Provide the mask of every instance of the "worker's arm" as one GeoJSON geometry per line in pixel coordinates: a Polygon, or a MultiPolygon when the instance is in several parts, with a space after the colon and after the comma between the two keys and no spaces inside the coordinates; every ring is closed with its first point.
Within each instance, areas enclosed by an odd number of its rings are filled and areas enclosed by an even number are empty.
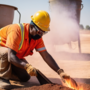
{"type": "Polygon", "coordinates": [[[70,76],[68,76],[65,72],[64,74],[64,70],[59,68],[59,67],[55,61],[50,54],[46,51],[42,52],[40,52],[41,55],[46,63],[55,71],[60,75],[61,79],[65,82],[64,78],[65,79],[66,78],[70,78],[70,76]]]}
{"type": "Polygon", "coordinates": [[[8,49],[8,60],[9,62],[17,67],[21,68],[26,70],[29,75],[33,76],[37,76],[37,73],[35,68],[26,61],[24,60],[19,59],[16,55],[16,52],[13,50],[9,48],[8,49]]]}
{"type": "Polygon", "coordinates": [[[53,70],[57,72],[57,70],[61,69],[59,67],[51,55],[46,51],[42,52],[40,52],[40,54],[44,60],[53,70]]]}
{"type": "Polygon", "coordinates": [[[28,62],[26,62],[22,60],[21,60],[16,56],[16,52],[13,50],[9,48],[8,49],[8,59],[10,62],[11,63],[16,66],[20,68],[24,69],[26,65],[28,62]]]}

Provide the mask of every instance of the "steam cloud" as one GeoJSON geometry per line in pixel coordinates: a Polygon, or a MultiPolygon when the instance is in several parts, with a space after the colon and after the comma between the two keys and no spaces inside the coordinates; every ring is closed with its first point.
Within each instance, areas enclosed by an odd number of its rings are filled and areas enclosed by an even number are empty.
{"type": "MultiPolygon", "coordinates": [[[[59,45],[63,45],[71,42],[72,41],[77,41],[78,39],[79,29],[79,25],[77,19],[77,11],[76,13],[77,6],[75,2],[71,3],[71,2],[68,1],[70,0],[53,0],[55,1],[51,1],[50,4],[50,15],[51,19],[50,26],[50,32],[49,32],[45,35],[43,37],[46,48],[49,53],[55,58],[58,56],[54,54],[56,53],[54,52],[57,52],[56,48],[57,46],[58,52],[60,48],[58,49],[59,45]]],[[[33,52],[36,54],[33,57],[39,58],[40,56],[39,57],[38,53],[33,52]]],[[[64,48],[61,47],[62,51],[63,49],[64,51],[64,48]]],[[[68,48],[67,51],[69,51],[68,48]]],[[[58,57],[60,58],[59,55],[58,57]]],[[[66,49],[65,47],[65,49],[65,51],[66,49]]]]}
{"type": "Polygon", "coordinates": [[[69,0],[53,0],[55,1],[51,1],[50,4],[50,14],[51,20],[50,27],[51,31],[46,35],[44,37],[45,45],[49,44],[47,45],[50,46],[49,49],[51,48],[52,50],[53,46],[58,45],[69,43],[72,41],[76,41],[78,40],[79,28],[78,22],[77,19],[77,15],[76,17],[77,13],[76,10],[77,8],[76,3],[72,2],[74,3],[69,2],[69,0]]]}

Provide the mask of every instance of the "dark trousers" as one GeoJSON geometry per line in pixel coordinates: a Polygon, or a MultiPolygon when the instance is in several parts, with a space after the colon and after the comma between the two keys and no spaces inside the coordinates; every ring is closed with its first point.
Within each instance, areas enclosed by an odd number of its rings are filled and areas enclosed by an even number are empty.
{"type": "Polygon", "coordinates": [[[30,79],[30,75],[26,72],[26,70],[20,68],[15,66],[13,64],[11,65],[12,71],[12,73],[17,76],[20,80],[20,81],[25,82],[26,82],[30,79]]]}

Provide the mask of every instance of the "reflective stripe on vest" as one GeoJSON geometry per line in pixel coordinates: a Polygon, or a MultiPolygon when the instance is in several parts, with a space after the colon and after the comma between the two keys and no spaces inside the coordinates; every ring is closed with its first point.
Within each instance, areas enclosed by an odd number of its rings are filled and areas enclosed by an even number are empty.
{"type": "Polygon", "coordinates": [[[0,38],[0,44],[2,40],[1,39],[1,35],[0,38]]]}
{"type": "Polygon", "coordinates": [[[24,39],[24,25],[22,24],[18,24],[20,28],[21,32],[21,41],[19,45],[19,49],[18,49],[19,51],[22,47],[24,39]]]}
{"type": "Polygon", "coordinates": [[[42,51],[47,49],[44,47],[40,48],[35,50],[38,51],[42,51]]]}

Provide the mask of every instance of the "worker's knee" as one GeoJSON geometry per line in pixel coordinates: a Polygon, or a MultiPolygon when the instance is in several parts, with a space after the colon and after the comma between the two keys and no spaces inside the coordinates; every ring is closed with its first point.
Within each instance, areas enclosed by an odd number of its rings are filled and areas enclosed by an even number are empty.
{"type": "Polygon", "coordinates": [[[12,64],[11,66],[12,68],[12,73],[17,76],[20,80],[20,81],[25,82],[26,82],[30,79],[30,75],[26,72],[27,71],[23,69],[15,66],[15,65],[12,64]]]}
{"type": "Polygon", "coordinates": [[[20,79],[22,82],[26,82],[31,78],[29,74],[27,77],[21,78],[20,79]]]}
{"type": "Polygon", "coordinates": [[[8,48],[4,47],[0,47],[0,55],[2,55],[6,53],[8,53],[8,48]]]}

